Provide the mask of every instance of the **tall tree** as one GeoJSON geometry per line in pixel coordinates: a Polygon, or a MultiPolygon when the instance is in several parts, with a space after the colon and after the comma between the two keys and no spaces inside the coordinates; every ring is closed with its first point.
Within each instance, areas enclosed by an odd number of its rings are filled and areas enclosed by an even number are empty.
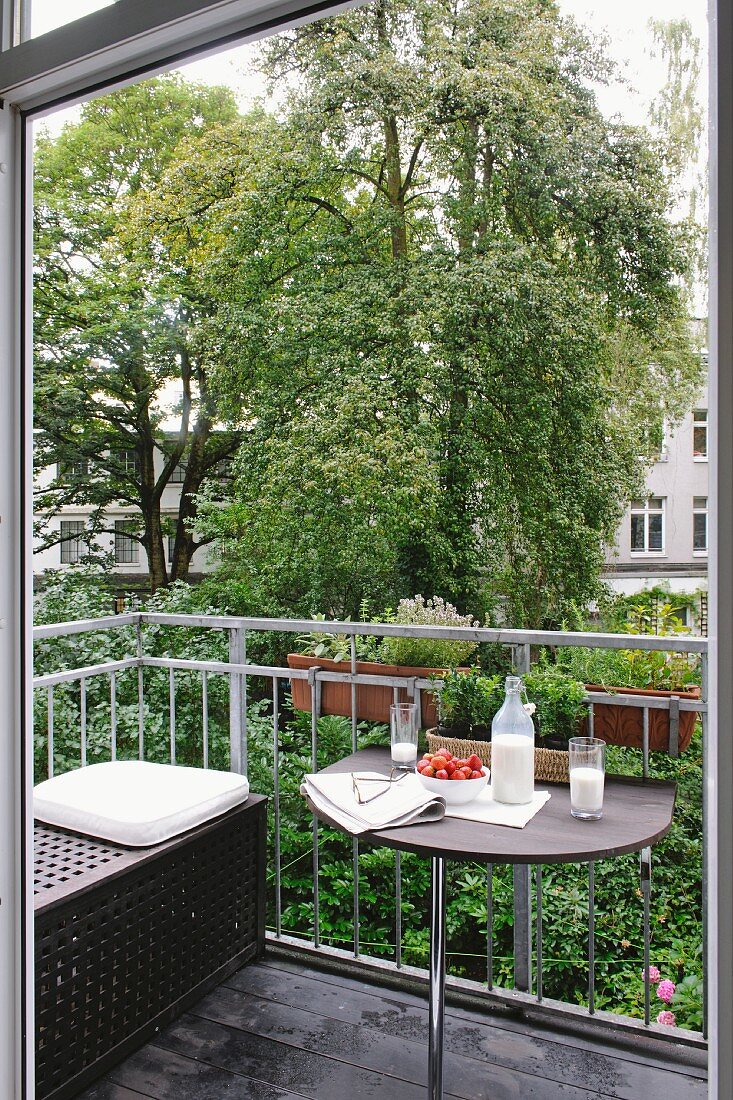
{"type": "Polygon", "coordinates": [[[385,494],[363,494],[368,542],[390,548],[373,567],[372,587],[440,592],[476,612],[487,595],[507,598],[513,624],[536,625],[597,594],[604,551],[630,495],[640,490],[650,415],[679,418],[700,375],[687,328],[687,304],[680,286],[688,261],[683,232],[672,223],[670,193],[658,147],[647,132],[603,119],[590,86],[610,73],[596,46],[545,0],[382,1],[275,38],[264,50],[263,66],[273,81],[293,87],[276,154],[253,197],[250,176],[234,167],[247,153],[236,134],[228,153],[230,189],[189,202],[208,219],[200,269],[220,301],[216,324],[225,348],[217,382],[245,430],[237,505],[206,513],[232,570],[255,558],[257,546],[298,547],[296,570],[271,573],[300,579],[292,603],[321,598],[322,605],[349,612],[370,589],[368,561],[326,594],[323,583],[335,560],[348,561],[349,523],[317,523],[320,516],[350,516],[365,464],[382,464],[385,494]],[[253,272],[279,272],[262,295],[253,286],[253,272]],[[255,216],[276,195],[278,227],[255,216]],[[316,542],[298,541],[298,526],[313,518],[316,542]],[[406,502],[399,524],[391,500],[406,502]]]}
{"type": "Polygon", "coordinates": [[[219,409],[208,379],[212,363],[211,349],[201,338],[201,327],[213,305],[190,278],[185,261],[171,265],[139,213],[183,140],[193,144],[212,128],[237,116],[233,98],[227,90],[192,85],[175,76],[142,83],[85,104],[79,122],[67,124],[59,136],[40,135],[35,156],[35,411],[37,468],[58,470],[50,482],[40,480],[36,500],[39,538],[46,546],[60,540],[59,529],[49,522],[67,504],[91,506],[88,543],[114,528],[109,509],[120,505],[134,517],[127,532],[146,549],[152,590],[172,579],[186,578],[198,542],[194,533],[197,491],[208,481],[220,479],[221,465],[236,449],[238,433],[218,430],[219,409]],[[163,496],[177,466],[184,468],[180,505],[174,519],[166,517],[163,496]],[[173,534],[174,548],[169,572],[163,539],[173,534]],[[163,456],[162,468],[155,466],[156,451],[163,456]]]}

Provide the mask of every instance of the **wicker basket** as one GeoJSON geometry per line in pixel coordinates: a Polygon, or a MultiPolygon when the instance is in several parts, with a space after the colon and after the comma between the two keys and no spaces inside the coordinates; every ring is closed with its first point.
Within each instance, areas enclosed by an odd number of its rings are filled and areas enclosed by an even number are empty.
{"type": "MultiPolygon", "coordinates": [[[[535,748],[535,779],[541,782],[558,783],[569,783],[569,752],[544,748],[535,748]]],[[[477,741],[439,736],[435,730],[429,730],[427,734],[428,749],[433,752],[445,747],[454,755],[464,758],[474,753],[480,757],[486,766],[490,767],[491,755],[491,742],[477,741]]]]}

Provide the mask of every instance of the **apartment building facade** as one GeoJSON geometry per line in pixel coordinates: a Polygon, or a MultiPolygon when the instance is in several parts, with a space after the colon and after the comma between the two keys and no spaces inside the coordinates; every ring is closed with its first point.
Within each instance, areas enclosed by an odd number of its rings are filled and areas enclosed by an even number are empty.
{"type": "MultiPolygon", "coordinates": [[[[132,537],[131,530],[139,527],[139,512],[128,505],[112,503],[105,510],[105,531],[94,537],[93,547],[89,545],[88,528],[93,508],[85,504],[71,504],[62,506],[57,513],[47,516],[45,526],[58,540],[48,547],[45,539],[37,539],[34,554],[34,575],[38,577],[46,571],[68,567],[79,563],[91,551],[107,554],[112,562],[117,588],[144,589],[148,578],[148,563],[145,549],[137,539],[132,537]]],[[[41,470],[36,479],[37,499],[42,501],[42,490],[56,478],[69,478],[83,485],[84,479],[93,475],[89,460],[81,459],[62,471],[52,467],[41,470]]],[[[168,518],[172,526],[178,515],[186,466],[178,464],[164,489],[161,504],[163,523],[168,518]]],[[[213,558],[207,547],[201,547],[195,553],[191,563],[190,580],[195,581],[214,568],[213,558]]],[[[133,450],[120,452],[131,473],[137,468],[137,454],[133,450]]],[[[154,458],[156,476],[163,470],[164,452],[156,450],[154,458]]],[[[166,537],[167,561],[172,561],[174,538],[172,534],[166,537]]],[[[42,506],[37,509],[36,519],[43,515],[42,506]]]]}
{"type": "Polygon", "coordinates": [[[645,497],[631,502],[618,529],[614,546],[608,549],[606,580],[615,591],[627,595],[662,584],[672,592],[707,591],[708,553],[708,457],[709,450],[708,389],[707,384],[698,395],[694,406],[672,432],[665,431],[660,454],[647,475],[645,497]]]}

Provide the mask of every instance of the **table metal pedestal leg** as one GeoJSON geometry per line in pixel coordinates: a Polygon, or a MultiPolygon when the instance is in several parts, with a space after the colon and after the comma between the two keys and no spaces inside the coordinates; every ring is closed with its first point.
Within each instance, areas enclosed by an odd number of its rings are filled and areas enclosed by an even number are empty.
{"type": "Polygon", "coordinates": [[[432,895],[430,957],[429,1016],[429,1046],[428,1091],[429,1100],[442,1100],[443,1093],[444,994],[445,990],[445,941],[446,917],[445,910],[446,876],[445,859],[435,856],[432,859],[432,895]]]}

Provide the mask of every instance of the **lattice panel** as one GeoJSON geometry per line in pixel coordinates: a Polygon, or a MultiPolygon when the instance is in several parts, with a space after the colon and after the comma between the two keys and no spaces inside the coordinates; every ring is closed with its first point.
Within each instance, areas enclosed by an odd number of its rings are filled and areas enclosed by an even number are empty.
{"type": "Polygon", "coordinates": [[[63,831],[50,826],[37,824],[34,831],[34,892],[37,896],[45,890],[53,889],[83,875],[89,871],[98,869],[126,855],[125,850],[95,839],[63,831]]]}
{"type": "MultiPolygon", "coordinates": [[[[131,1036],[143,1031],[155,1018],[248,948],[258,949],[258,882],[260,807],[256,813],[243,812],[222,820],[228,823],[203,835],[194,835],[185,845],[163,851],[160,857],[100,883],[39,915],[36,921],[37,1098],[75,1095],[74,1080],[106,1056],[131,1036]]],[[[114,860],[114,848],[99,844],[107,850],[98,858],[114,860]]]]}

